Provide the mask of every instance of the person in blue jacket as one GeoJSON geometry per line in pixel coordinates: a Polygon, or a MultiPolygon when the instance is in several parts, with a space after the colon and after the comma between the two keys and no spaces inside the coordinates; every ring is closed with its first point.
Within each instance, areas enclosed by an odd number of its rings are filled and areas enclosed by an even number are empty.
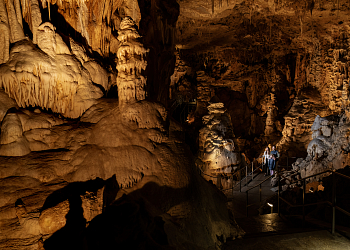
{"type": "Polygon", "coordinates": [[[274,171],[276,167],[276,158],[275,154],[272,154],[269,160],[268,165],[270,171],[270,175],[273,175],[274,173],[274,171]]]}

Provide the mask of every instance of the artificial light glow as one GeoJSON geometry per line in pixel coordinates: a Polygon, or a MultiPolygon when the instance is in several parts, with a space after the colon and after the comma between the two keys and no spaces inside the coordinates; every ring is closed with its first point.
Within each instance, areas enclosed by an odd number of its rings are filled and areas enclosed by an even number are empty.
{"type": "Polygon", "coordinates": [[[268,206],[273,207],[273,204],[267,203],[268,206]]]}

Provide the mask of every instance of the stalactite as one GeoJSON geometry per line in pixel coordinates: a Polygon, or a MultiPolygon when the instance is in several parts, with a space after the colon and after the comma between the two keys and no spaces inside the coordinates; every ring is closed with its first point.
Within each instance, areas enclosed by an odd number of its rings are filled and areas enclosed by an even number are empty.
{"type": "Polygon", "coordinates": [[[17,19],[18,22],[21,27],[23,28],[22,17],[21,11],[20,0],[14,0],[14,5],[16,13],[17,19]]]}
{"type": "Polygon", "coordinates": [[[36,44],[37,42],[37,30],[39,26],[42,22],[42,19],[39,5],[38,0],[32,0],[30,1],[31,5],[30,3],[31,25],[30,23],[32,34],[33,32],[33,43],[36,44]]]}
{"type": "Polygon", "coordinates": [[[9,0],[8,2],[7,0],[7,6],[8,14],[7,12],[8,17],[11,35],[11,40],[10,38],[11,43],[14,43],[20,40],[24,39],[24,35],[23,28],[18,21],[18,15],[21,15],[21,13],[16,13],[16,11],[13,0],[9,0]]]}
{"type": "Polygon", "coordinates": [[[0,64],[6,62],[9,58],[10,34],[10,31],[8,21],[4,0],[0,0],[0,64]]]}

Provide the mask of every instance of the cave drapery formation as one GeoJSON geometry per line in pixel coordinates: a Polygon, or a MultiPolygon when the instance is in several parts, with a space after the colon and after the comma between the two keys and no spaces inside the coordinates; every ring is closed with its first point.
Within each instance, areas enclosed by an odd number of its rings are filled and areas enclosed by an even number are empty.
{"type": "MultiPolygon", "coordinates": [[[[297,158],[283,185],[284,190],[289,188],[290,178],[300,178],[329,169],[340,169],[350,164],[349,58],[350,20],[350,1],[276,0],[213,0],[209,1],[177,0],[0,0],[0,235],[0,248],[33,249],[94,249],[129,243],[128,248],[177,249],[198,249],[219,247],[229,238],[238,237],[241,232],[228,213],[223,195],[208,181],[221,174],[232,173],[257,157],[268,144],[275,144],[281,154],[281,162],[288,157],[297,158]],[[198,168],[210,178],[198,176],[198,168]]],[[[232,183],[222,183],[217,186],[229,187],[232,183]]],[[[319,181],[319,177],[308,181],[319,181]]]]}

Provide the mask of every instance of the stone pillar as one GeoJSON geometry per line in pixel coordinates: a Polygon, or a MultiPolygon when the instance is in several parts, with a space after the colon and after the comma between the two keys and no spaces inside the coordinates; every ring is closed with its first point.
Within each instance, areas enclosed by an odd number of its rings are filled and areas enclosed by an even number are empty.
{"type": "Polygon", "coordinates": [[[146,54],[149,50],[145,49],[141,43],[137,40],[141,37],[138,33],[135,22],[129,17],[125,17],[122,21],[120,25],[118,40],[120,41],[120,46],[117,53],[118,60],[117,67],[118,73],[117,80],[119,104],[122,105],[133,102],[143,100],[146,98],[146,78],[142,74],[142,70],[146,70],[147,63],[144,58],[146,54]]]}

